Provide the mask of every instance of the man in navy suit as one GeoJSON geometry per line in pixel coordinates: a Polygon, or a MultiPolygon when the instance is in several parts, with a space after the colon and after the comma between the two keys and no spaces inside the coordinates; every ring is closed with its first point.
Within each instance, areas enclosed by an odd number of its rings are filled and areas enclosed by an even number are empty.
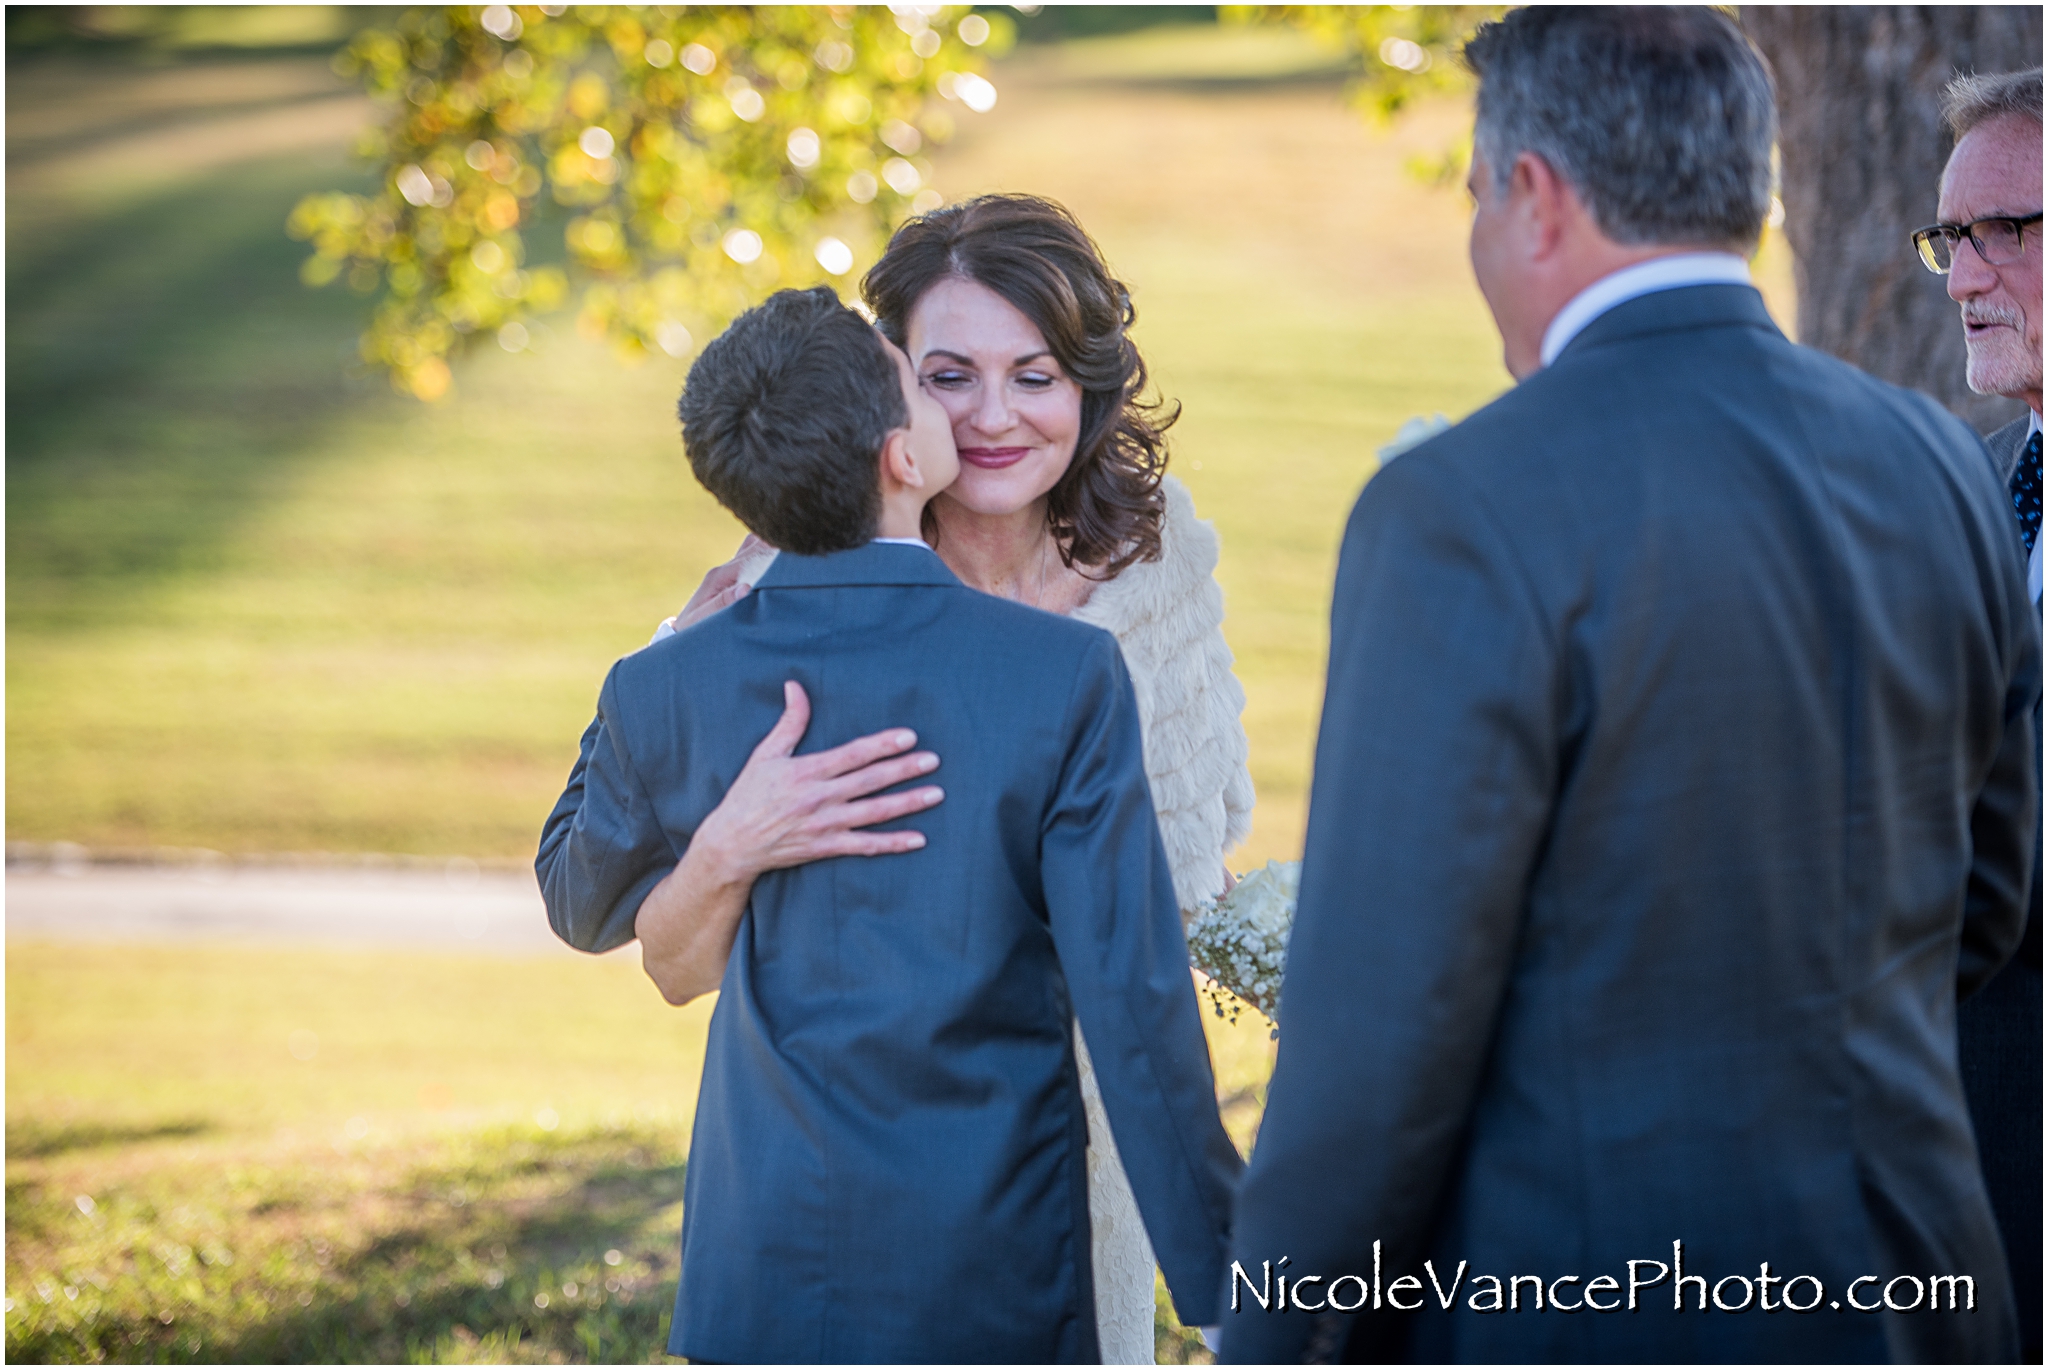
{"type": "MultiPolygon", "coordinates": [[[[1947,90],[1943,117],[1958,141],[1942,177],[1937,223],[1914,234],[1925,265],[1945,276],[1948,293],[1959,305],[1968,349],[1967,382],[1972,390],[2020,401],[2026,412],[1986,437],[1999,479],[2011,495],[2016,535],[2028,557],[2028,592],[2037,606],[2042,598],[2042,426],[2042,70],[1958,78],[1947,90]]],[[[2010,1262],[2026,1359],[2039,1363],[2042,1351],[2042,1044],[2041,876],[2038,845],[2025,941],[2007,968],[1958,1008],[1960,1063],[1988,1188],[2010,1262]]]]}
{"type": "Polygon", "coordinates": [[[651,891],[679,872],[690,841],[784,708],[786,682],[798,682],[815,701],[809,735],[826,743],[871,732],[883,718],[918,717],[925,741],[951,761],[945,801],[893,855],[823,860],[762,876],[736,929],[711,1026],[686,1183],[682,1273],[669,1351],[698,1360],[759,1362],[942,1361],[1083,1362],[1098,1359],[1085,1168],[1086,1128],[1072,1043],[1076,1019],[1092,1055],[1120,1155],[1182,1321],[1213,1322],[1238,1157],[1222,1127],[1176,904],[1145,777],[1136,704],[1115,640],[1098,629],[967,590],[917,537],[923,505],[958,473],[948,422],[903,357],[828,290],[784,291],[734,324],[693,366],[682,403],[685,445],[699,480],[782,555],[745,600],[614,665],[567,789],[548,822],[537,863],[553,926],[570,944],[595,953],[629,942],[651,891]]]}
{"type": "Polygon", "coordinates": [[[2009,510],[1974,435],[1931,402],[1784,340],[1744,267],[1768,208],[1775,115],[1768,73],[1731,21],[1714,10],[1530,8],[1483,27],[1465,51],[1479,77],[1470,254],[1519,386],[1373,477],[1348,524],[1334,596],[1330,662],[1277,1068],[1237,1216],[1223,1333],[1225,1359],[1380,1358],[1498,1361],[2004,1360],[2018,1353],[2011,1297],[1956,1066],[1956,995],[1986,981],[2019,942],[2034,846],[2039,639],[2009,510]]]}

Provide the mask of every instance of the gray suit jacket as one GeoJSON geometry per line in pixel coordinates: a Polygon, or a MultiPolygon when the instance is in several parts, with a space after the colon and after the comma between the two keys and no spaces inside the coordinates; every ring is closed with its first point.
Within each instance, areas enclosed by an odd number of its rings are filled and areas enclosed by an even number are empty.
{"type": "Polygon", "coordinates": [[[2011,1299],[1956,1073],[1955,992],[1992,974],[2017,942],[2033,850],[2039,642],[2011,524],[1976,437],[1931,403],[1783,339],[1751,288],[1707,285],[1639,297],[1598,318],[1545,370],[1375,476],[1352,513],[1334,593],[1330,666],[1277,1067],[1239,1208],[1233,1255],[1254,1283],[1284,1256],[1295,1296],[1356,1304],[1355,1274],[1380,1290],[1357,1315],[1264,1311],[1243,1292],[1224,1320],[1227,1359],[1261,1361],[1322,1354],[1492,1361],[2001,1359],[2016,1349],[2011,1299]],[[1975,1312],[1900,1315],[1851,1311],[1903,1275],[1973,1277],[1975,1312]],[[1815,1303],[1813,1284],[1820,1283],[1816,1312],[1699,1310],[1700,1300],[1815,1303]]]}
{"type": "Polygon", "coordinates": [[[2023,414],[2020,418],[1986,435],[1983,440],[1992,456],[2001,486],[2009,482],[2029,432],[2030,418],[2023,414]]]}
{"type": "Polygon", "coordinates": [[[1137,708],[1115,639],[1101,630],[967,590],[928,549],[877,544],[820,559],[784,554],[741,603],[614,666],[567,790],[548,823],[537,862],[553,926],[571,945],[597,952],[630,941],[640,901],[674,863],[782,710],[782,681],[800,680],[814,703],[804,751],[822,750],[889,725],[908,724],[942,757],[946,802],[912,820],[930,844],[906,855],[828,860],[765,875],[754,887],[712,1018],[686,1182],[682,1274],[669,1350],[713,1361],[1088,1361],[1096,1358],[1083,1111],[1070,1035],[1076,1016],[1089,1045],[1125,1170],[1183,1320],[1213,1320],[1238,1155],[1222,1129],[1179,916],[1145,778],[1137,708]]]}

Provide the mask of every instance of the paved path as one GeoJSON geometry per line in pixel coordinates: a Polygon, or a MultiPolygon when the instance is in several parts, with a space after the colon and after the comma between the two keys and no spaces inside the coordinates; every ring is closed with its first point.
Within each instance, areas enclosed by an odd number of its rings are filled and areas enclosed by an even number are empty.
{"type": "Polygon", "coordinates": [[[518,954],[573,953],[552,935],[532,872],[483,871],[459,858],[440,867],[383,869],[372,866],[281,867],[228,863],[151,866],[49,863],[37,866],[9,865],[5,884],[5,923],[8,940],[288,942],[353,946],[432,947],[518,954]]]}

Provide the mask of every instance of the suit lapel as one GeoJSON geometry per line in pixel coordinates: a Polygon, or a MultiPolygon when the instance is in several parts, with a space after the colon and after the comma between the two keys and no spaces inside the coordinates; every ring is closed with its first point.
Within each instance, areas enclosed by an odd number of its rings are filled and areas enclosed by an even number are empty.
{"type": "Polygon", "coordinates": [[[2023,416],[1985,436],[1984,440],[1991,453],[2002,484],[2009,483],[2028,435],[2030,424],[2028,415],[2023,416]]]}

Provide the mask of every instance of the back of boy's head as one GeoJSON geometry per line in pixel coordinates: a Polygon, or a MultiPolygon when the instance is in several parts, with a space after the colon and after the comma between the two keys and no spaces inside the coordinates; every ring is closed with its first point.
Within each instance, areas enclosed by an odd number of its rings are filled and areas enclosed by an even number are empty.
{"type": "Polygon", "coordinates": [[[686,452],[698,481],[753,532],[778,548],[805,555],[820,555],[861,546],[873,537],[881,515],[878,457],[890,432],[910,422],[896,365],[871,325],[823,286],[804,291],[782,290],[740,317],[702,352],[689,371],[678,409],[686,452]]]}

